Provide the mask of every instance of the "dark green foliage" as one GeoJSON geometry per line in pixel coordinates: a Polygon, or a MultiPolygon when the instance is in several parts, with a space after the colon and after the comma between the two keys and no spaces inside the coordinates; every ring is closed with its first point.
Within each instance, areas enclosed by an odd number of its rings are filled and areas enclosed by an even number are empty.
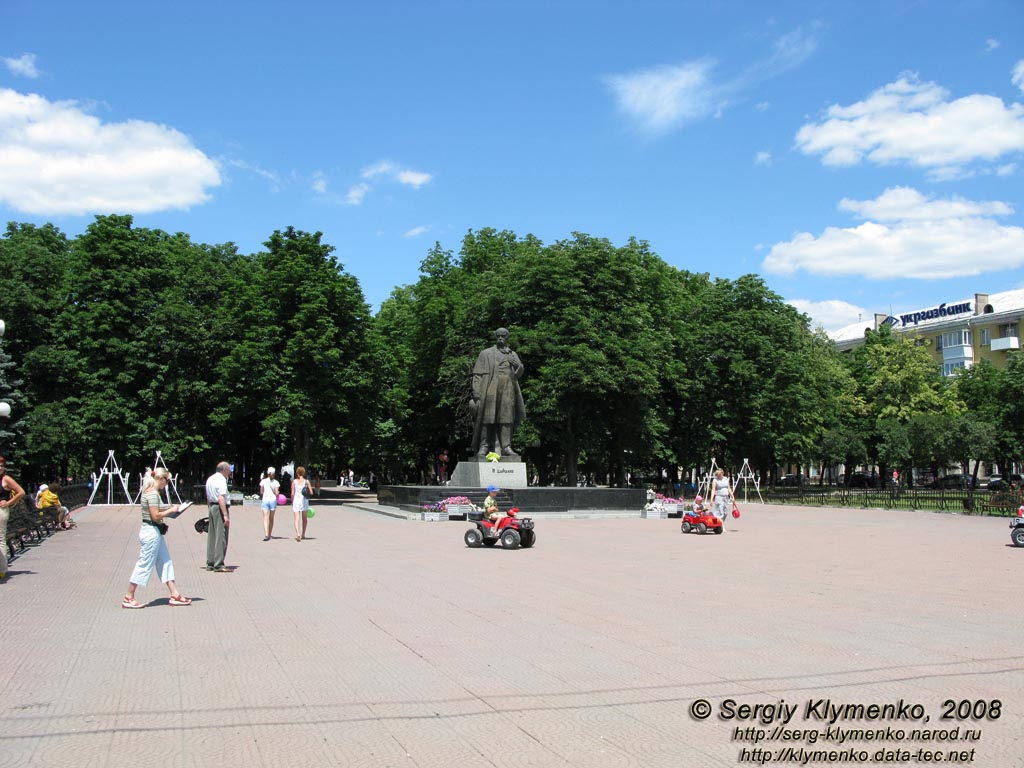
{"type": "Polygon", "coordinates": [[[734,471],[747,459],[764,478],[786,464],[852,467],[866,461],[905,468],[982,458],[1008,464],[1024,451],[1024,362],[1013,354],[1006,372],[981,364],[950,384],[915,341],[876,331],[851,355],[839,356],[828,339],[754,275],[719,281],[670,266],[638,239],[620,246],[583,233],[546,245],[533,236],[489,229],[467,232],[458,255],[436,244],[425,256],[417,283],[397,288],[372,318],[357,281],[339,264],[319,234],[288,228],[271,233],[262,252],[244,256],[232,245],[193,244],[187,235],[135,228],[130,216],[104,216],[71,242],[53,226],[9,225],[0,242],[0,316],[9,323],[0,351],[0,398],[15,404],[15,417],[0,426],[1,452],[12,453],[30,482],[94,471],[113,448],[122,467],[135,471],[151,463],[156,451],[191,480],[203,477],[222,457],[235,461],[237,483],[253,485],[263,467],[293,459],[322,473],[377,471],[388,482],[427,482],[441,448],[464,459],[471,431],[467,405],[472,362],[502,325],[527,369],[522,383],[528,416],[513,440],[543,483],[575,483],[579,472],[613,485],[633,477],[676,476],[679,468],[706,468],[712,458],[734,471]]]}
{"type": "Polygon", "coordinates": [[[34,481],[69,475],[88,476],[114,449],[122,468],[137,470],[152,463],[156,452],[191,479],[202,477],[223,457],[237,462],[237,483],[255,483],[261,467],[291,458],[332,473],[359,459],[365,464],[370,424],[364,402],[373,396],[364,340],[370,314],[356,280],[345,273],[316,233],[274,232],[267,252],[241,257],[233,245],[209,246],[192,243],[186,235],[134,228],[131,216],[98,217],[85,233],[68,244],[55,229],[10,225],[0,247],[4,269],[0,294],[9,298],[0,308],[7,317],[31,318],[33,323],[14,323],[12,337],[25,372],[25,416],[8,445],[19,449],[34,481]]]}

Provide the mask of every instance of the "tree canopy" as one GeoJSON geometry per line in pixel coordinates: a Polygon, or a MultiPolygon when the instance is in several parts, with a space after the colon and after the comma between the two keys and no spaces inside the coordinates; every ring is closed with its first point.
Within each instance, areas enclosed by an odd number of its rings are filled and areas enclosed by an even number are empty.
{"type": "Polygon", "coordinates": [[[1012,355],[1006,372],[984,364],[946,380],[920,342],[882,330],[869,332],[864,345],[846,356],[755,274],[727,280],[671,266],[637,238],[620,245],[580,232],[546,245],[534,236],[486,228],[466,233],[457,252],[436,245],[425,254],[417,281],[397,288],[373,315],[354,276],[346,272],[318,231],[274,230],[258,253],[241,254],[233,244],[195,244],[188,235],[135,227],[131,216],[99,216],[80,236],[69,239],[52,225],[9,224],[0,241],[0,316],[8,321],[8,335],[0,344],[0,396],[15,406],[0,438],[30,481],[94,472],[112,448],[129,468],[147,466],[157,450],[190,478],[199,478],[223,457],[235,461],[240,482],[253,484],[263,466],[292,459],[330,475],[351,467],[394,481],[428,481],[439,450],[464,458],[471,432],[467,403],[472,362],[503,325],[527,369],[522,384],[528,417],[513,440],[543,483],[575,483],[581,473],[601,482],[623,485],[629,477],[674,477],[679,469],[750,463],[765,477],[787,464],[852,467],[867,461],[902,467],[943,464],[968,458],[1013,462],[1024,450],[1020,355],[1012,355]]]}

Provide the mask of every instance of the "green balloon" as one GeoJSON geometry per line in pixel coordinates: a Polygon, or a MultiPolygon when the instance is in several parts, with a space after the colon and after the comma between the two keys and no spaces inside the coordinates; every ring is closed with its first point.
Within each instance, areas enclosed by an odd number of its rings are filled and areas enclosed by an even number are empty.
{"type": "Polygon", "coordinates": [[[315,516],[315,509],[311,508],[307,508],[307,518],[311,518],[315,516]]]}

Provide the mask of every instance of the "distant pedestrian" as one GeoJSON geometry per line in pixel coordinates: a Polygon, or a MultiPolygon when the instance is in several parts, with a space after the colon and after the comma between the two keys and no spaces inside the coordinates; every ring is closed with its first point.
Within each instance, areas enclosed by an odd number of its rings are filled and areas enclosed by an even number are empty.
{"type": "Polygon", "coordinates": [[[209,511],[209,518],[207,548],[207,570],[218,572],[231,572],[225,565],[225,560],[228,543],[230,520],[230,499],[228,487],[228,479],[231,474],[231,465],[223,460],[217,465],[216,470],[206,481],[206,494],[209,511]]]}
{"type": "Polygon", "coordinates": [[[278,495],[280,491],[280,484],[275,477],[275,467],[267,467],[266,475],[260,482],[259,486],[261,493],[261,507],[263,514],[264,534],[263,542],[271,539],[276,508],[278,504],[278,495]]]}
{"type": "Polygon", "coordinates": [[[300,466],[295,469],[295,478],[292,483],[292,504],[296,537],[297,542],[305,538],[306,529],[308,520],[309,498],[312,492],[309,481],[305,477],[305,468],[300,466]]]}
{"type": "Polygon", "coordinates": [[[26,493],[17,482],[6,474],[6,462],[4,457],[0,455],[0,580],[6,579],[8,567],[7,554],[7,529],[11,509],[22,500],[26,493]]]}
{"type": "Polygon", "coordinates": [[[169,605],[174,606],[186,606],[192,603],[191,599],[181,595],[177,589],[173,566],[165,538],[168,526],[164,521],[179,511],[178,505],[163,505],[161,494],[168,482],[170,474],[166,468],[157,468],[148,473],[144,482],[140,498],[142,524],[139,532],[140,554],[130,579],[128,590],[122,601],[122,608],[135,609],[146,607],[143,603],[138,602],[135,597],[137,586],[146,586],[155,568],[161,581],[166,584],[170,594],[169,605]]]}

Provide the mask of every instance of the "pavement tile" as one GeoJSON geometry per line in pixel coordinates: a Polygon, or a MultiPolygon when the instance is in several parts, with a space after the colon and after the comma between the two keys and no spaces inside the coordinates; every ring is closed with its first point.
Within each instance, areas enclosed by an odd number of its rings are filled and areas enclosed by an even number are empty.
{"type": "Polygon", "coordinates": [[[146,609],[125,611],[119,605],[138,551],[138,511],[131,507],[94,507],[78,513],[79,528],[52,536],[14,560],[0,596],[7,620],[0,628],[0,768],[83,766],[256,766],[581,766],[735,766],[745,742],[733,740],[734,728],[757,723],[722,720],[717,713],[725,698],[752,704],[830,698],[837,703],[921,701],[936,723],[942,700],[1003,701],[1002,718],[962,723],[982,730],[972,766],[1024,766],[1024,618],[1018,588],[1024,551],[1010,546],[1006,520],[925,513],[746,505],[722,536],[681,535],[678,521],[634,518],[538,519],[538,543],[532,550],[467,549],[461,541],[466,522],[428,523],[375,514],[374,505],[319,502],[305,542],[293,541],[289,511],[277,515],[273,540],[263,543],[260,509],[248,504],[233,512],[228,575],[205,572],[205,537],[192,531],[192,518],[173,522],[168,538],[180,591],[195,599],[190,607],[172,607],[155,577],[137,592],[146,609]],[[716,712],[706,722],[692,718],[689,706],[698,699],[710,700],[716,712]]]}

